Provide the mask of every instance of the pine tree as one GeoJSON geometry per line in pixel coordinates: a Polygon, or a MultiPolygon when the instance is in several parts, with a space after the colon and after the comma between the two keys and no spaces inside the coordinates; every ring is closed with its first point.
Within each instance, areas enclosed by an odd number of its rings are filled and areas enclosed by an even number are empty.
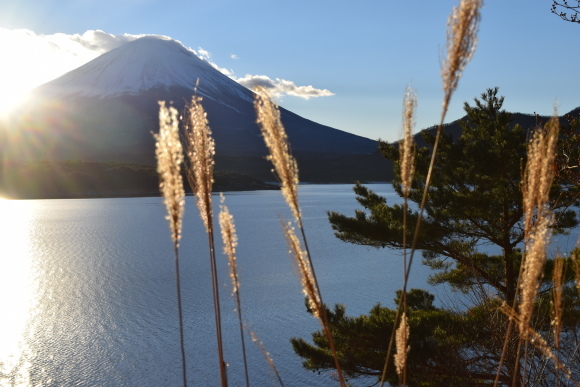
{"type": "MultiPolygon", "coordinates": [[[[463,312],[431,308],[428,302],[410,311],[411,343],[408,365],[415,384],[438,385],[494,380],[498,365],[508,320],[497,308],[502,301],[511,304],[516,296],[518,275],[522,258],[522,243],[524,239],[521,182],[526,158],[527,130],[512,123],[512,115],[502,109],[504,98],[497,95],[498,88],[486,90],[472,105],[464,103],[467,118],[460,123],[462,131],[457,139],[445,134],[441,140],[417,247],[423,254],[423,262],[435,271],[429,280],[433,284],[448,284],[455,290],[470,294],[475,303],[463,312]]],[[[351,376],[376,375],[383,367],[374,356],[385,358],[387,342],[393,326],[395,311],[377,305],[368,316],[347,317],[344,308],[336,307],[331,323],[336,330],[345,372],[351,376]],[[374,328],[374,339],[364,336],[374,328]]],[[[386,198],[378,195],[363,185],[357,184],[354,190],[363,209],[350,216],[329,211],[329,219],[337,237],[346,242],[369,246],[403,249],[403,205],[388,204],[386,198]]],[[[578,177],[579,168],[570,156],[578,153],[578,127],[568,127],[560,139],[560,152],[557,158],[556,180],[552,187],[549,204],[554,212],[553,234],[564,233],[578,225],[577,212],[579,194],[578,177]]],[[[417,150],[415,172],[409,199],[417,204],[421,202],[432,146],[436,136],[425,130],[422,135],[428,145],[417,150]]],[[[301,339],[292,339],[295,351],[305,359],[305,367],[312,369],[326,369],[324,344],[313,334],[314,346],[301,339]]],[[[533,327],[539,332],[550,330],[549,293],[553,261],[549,259],[533,327]]],[[[566,300],[567,327],[578,333],[577,325],[580,320],[580,304],[577,293],[573,291],[572,259],[568,258],[565,264],[568,268],[566,300]]],[[[396,177],[392,184],[398,195],[402,197],[398,145],[380,143],[383,155],[394,162],[396,177]]],[[[500,374],[500,380],[510,384],[513,377],[517,336],[509,343],[506,363],[500,374]]],[[[419,213],[411,205],[407,212],[407,241],[411,241],[419,213]]],[[[527,361],[542,361],[542,353],[532,354],[527,361]]],[[[388,376],[391,382],[397,382],[396,375],[393,370],[388,376]]]]}

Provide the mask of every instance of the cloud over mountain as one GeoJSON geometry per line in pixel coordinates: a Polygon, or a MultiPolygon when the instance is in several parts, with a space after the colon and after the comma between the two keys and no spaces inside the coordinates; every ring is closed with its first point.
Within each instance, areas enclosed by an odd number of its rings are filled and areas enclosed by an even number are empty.
{"type": "Polygon", "coordinates": [[[313,97],[333,96],[335,94],[326,89],[315,89],[312,85],[304,86],[297,86],[294,82],[278,78],[274,80],[265,75],[246,75],[245,77],[236,79],[237,82],[250,89],[258,86],[263,87],[269,90],[271,94],[278,96],[289,95],[299,97],[307,100],[313,97]]]}

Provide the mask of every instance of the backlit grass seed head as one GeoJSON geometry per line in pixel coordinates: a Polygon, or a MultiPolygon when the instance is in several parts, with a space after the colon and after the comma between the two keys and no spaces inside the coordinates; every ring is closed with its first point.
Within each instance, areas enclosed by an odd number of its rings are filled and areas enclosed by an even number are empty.
{"type": "Polygon", "coordinates": [[[410,332],[410,329],[407,318],[406,313],[403,313],[401,319],[400,325],[396,332],[396,348],[397,352],[394,356],[396,371],[398,375],[401,380],[403,379],[403,373],[406,366],[407,354],[411,347],[407,345],[410,332]]]}
{"type": "Polygon", "coordinates": [[[445,117],[451,97],[458,84],[460,78],[464,69],[471,59],[476,48],[477,44],[477,36],[480,17],[480,10],[483,4],[483,0],[461,0],[459,6],[454,8],[448,19],[447,28],[446,48],[447,54],[442,67],[441,77],[443,82],[444,98],[442,112],[442,118],[445,117]]]}
{"type": "Polygon", "coordinates": [[[546,259],[547,249],[551,235],[550,228],[554,217],[550,214],[549,201],[549,195],[555,173],[555,166],[556,146],[559,129],[558,119],[555,114],[544,130],[540,128],[537,129],[528,145],[527,153],[528,157],[522,188],[523,193],[524,227],[526,246],[526,252],[523,267],[522,280],[520,284],[521,299],[520,306],[520,332],[529,324],[533,311],[534,300],[537,294],[546,259]]]}
{"type": "Polygon", "coordinates": [[[290,151],[290,147],[286,133],[280,118],[280,112],[268,93],[265,88],[256,88],[255,106],[257,117],[257,122],[259,125],[266,145],[269,151],[268,159],[273,163],[274,169],[281,183],[281,191],[295,218],[299,220],[300,214],[297,189],[298,183],[298,171],[297,164],[290,151]]]}
{"type": "Polygon", "coordinates": [[[224,198],[222,194],[221,199],[222,205],[220,206],[219,221],[224,249],[224,254],[228,257],[228,261],[230,269],[230,275],[233,287],[233,293],[237,293],[239,289],[239,284],[237,271],[236,254],[236,248],[238,243],[233,216],[229,211],[228,207],[224,205],[224,198]]]}
{"type": "Polygon", "coordinates": [[[519,310],[520,316],[520,332],[525,332],[526,327],[529,326],[533,312],[534,301],[538,292],[546,259],[547,249],[551,235],[549,227],[552,221],[552,216],[546,216],[541,218],[535,226],[534,231],[528,237],[522,279],[520,283],[520,290],[521,298],[519,310]]]}
{"type": "Polygon", "coordinates": [[[191,103],[188,108],[188,125],[186,125],[186,144],[187,154],[190,161],[191,167],[188,173],[188,178],[194,194],[197,198],[197,205],[199,209],[201,217],[207,230],[209,231],[209,223],[212,217],[211,192],[212,194],[215,145],[211,130],[209,126],[206,113],[201,104],[201,97],[193,97],[191,103]]]}
{"type": "Polygon", "coordinates": [[[548,210],[549,194],[555,174],[556,148],[559,132],[559,121],[556,112],[544,128],[537,128],[528,144],[527,154],[528,158],[522,187],[523,197],[523,205],[525,221],[524,230],[530,230],[535,219],[539,219],[546,214],[548,210]]]}
{"type": "Polygon", "coordinates": [[[294,258],[295,265],[302,284],[302,290],[307,299],[310,308],[315,317],[322,321],[322,303],[318,295],[319,294],[309,261],[306,254],[303,250],[294,230],[290,223],[286,224],[282,223],[282,225],[290,253],[294,258]]]}
{"type": "Polygon", "coordinates": [[[412,131],[414,126],[414,116],[417,103],[417,99],[411,88],[409,87],[405,94],[403,105],[403,139],[400,144],[399,150],[400,154],[401,182],[403,187],[403,196],[408,198],[414,173],[414,168],[415,146],[412,135],[412,131]]]}
{"type": "Polygon", "coordinates": [[[159,134],[154,135],[156,142],[156,148],[157,168],[160,178],[160,189],[164,197],[173,241],[177,244],[180,238],[185,195],[181,173],[181,165],[183,161],[183,152],[181,143],[179,137],[179,128],[178,113],[176,109],[172,107],[166,107],[165,101],[158,102],[160,106],[159,117],[160,129],[159,134]]]}

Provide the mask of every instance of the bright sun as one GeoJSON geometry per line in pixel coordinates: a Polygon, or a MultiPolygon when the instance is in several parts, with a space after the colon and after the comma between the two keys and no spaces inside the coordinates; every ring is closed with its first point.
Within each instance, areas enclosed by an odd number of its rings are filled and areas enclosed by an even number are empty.
{"type": "Polygon", "coordinates": [[[0,117],[5,116],[12,109],[18,105],[25,102],[29,92],[34,88],[59,76],[81,64],[83,59],[77,55],[59,47],[57,43],[50,41],[46,36],[34,34],[31,30],[10,30],[0,27],[0,44],[3,54],[0,64],[0,117]]]}
{"type": "Polygon", "coordinates": [[[7,55],[0,62],[0,117],[6,115],[11,110],[25,100],[29,91],[38,84],[38,77],[42,70],[38,68],[43,66],[35,57],[34,51],[24,45],[17,35],[9,34],[5,31],[0,31],[0,46],[7,55]]]}

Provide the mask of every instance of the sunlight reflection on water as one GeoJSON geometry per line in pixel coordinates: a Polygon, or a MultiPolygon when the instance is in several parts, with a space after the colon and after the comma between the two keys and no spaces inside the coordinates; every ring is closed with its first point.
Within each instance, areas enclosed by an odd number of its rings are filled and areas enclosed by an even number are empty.
{"type": "Polygon", "coordinates": [[[30,363],[27,357],[28,348],[25,337],[37,300],[37,284],[34,277],[33,260],[30,245],[30,235],[33,231],[32,216],[35,208],[18,201],[0,200],[0,233],[2,237],[0,245],[0,371],[0,384],[8,385],[10,379],[10,385],[30,385],[29,372],[30,363]]]}

